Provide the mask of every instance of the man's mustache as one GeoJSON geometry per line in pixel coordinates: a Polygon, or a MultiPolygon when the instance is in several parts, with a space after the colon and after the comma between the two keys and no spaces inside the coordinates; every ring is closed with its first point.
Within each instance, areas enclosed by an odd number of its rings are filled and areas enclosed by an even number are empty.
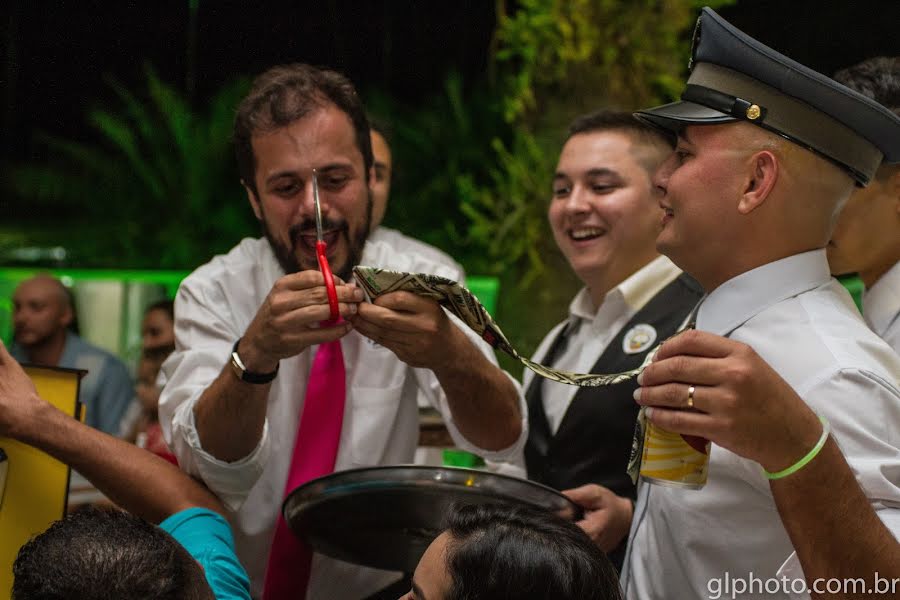
{"type": "MultiPolygon", "coordinates": [[[[308,218],[293,226],[289,229],[288,233],[292,243],[295,245],[303,234],[316,234],[316,224],[314,219],[308,218]]],[[[322,228],[324,232],[335,231],[345,231],[348,227],[346,220],[342,219],[331,219],[323,216],[322,221],[322,228]]]]}

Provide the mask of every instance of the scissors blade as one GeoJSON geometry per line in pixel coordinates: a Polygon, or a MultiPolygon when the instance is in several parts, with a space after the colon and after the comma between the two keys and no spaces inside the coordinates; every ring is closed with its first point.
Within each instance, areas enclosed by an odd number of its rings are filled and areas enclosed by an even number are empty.
{"type": "Polygon", "coordinates": [[[312,176],[313,194],[315,213],[315,219],[317,239],[319,243],[324,241],[322,220],[318,184],[317,173],[314,168],[312,176]]]}

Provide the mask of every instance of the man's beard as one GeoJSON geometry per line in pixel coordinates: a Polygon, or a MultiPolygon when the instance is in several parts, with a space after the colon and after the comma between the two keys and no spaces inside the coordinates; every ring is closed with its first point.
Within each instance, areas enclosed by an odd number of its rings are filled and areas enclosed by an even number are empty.
{"type": "MultiPolygon", "coordinates": [[[[373,201],[371,191],[367,191],[366,225],[360,229],[353,238],[350,237],[349,228],[346,220],[335,221],[326,217],[322,218],[323,231],[338,231],[340,235],[347,236],[348,246],[348,252],[347,259],[344,264],[339,266],[331,264],[333,274],[345,282],[349,282],[352,275],[352,269],[360,263],[370,227],[373,201]]],[[[270,245],[279,264],[287,275],[305,270],[298,259],[294,249],[305,242],[301,239],[301,232],[315,230],[315,219],[307,219],[289,229],[288,236],[291,242],[291,248],[275,238],[267,224],[261,202],[260,207],[262,214],[260,221],[264,234],[270,245]]]]}

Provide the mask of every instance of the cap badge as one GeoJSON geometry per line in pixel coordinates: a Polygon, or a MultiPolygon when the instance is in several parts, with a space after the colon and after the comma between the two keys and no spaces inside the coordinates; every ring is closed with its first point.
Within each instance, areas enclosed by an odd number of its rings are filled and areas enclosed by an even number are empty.
{"type": "Polygon", "coordinates": [[[746,115],[749,120],[754,120],[758,119],[761,115],[761,110],[759,106],[755,104],[753,104],[748,107],[746,111],[746,115]]]}
{"type": "Polygon", "coordinates": [[[636,354],[644,351],[652,347],[657,338],[657,332],[654,327],[648,324],[638,324],[631,328],[625,335],[623,339],[623,351],[627,354],[636,354]]]}

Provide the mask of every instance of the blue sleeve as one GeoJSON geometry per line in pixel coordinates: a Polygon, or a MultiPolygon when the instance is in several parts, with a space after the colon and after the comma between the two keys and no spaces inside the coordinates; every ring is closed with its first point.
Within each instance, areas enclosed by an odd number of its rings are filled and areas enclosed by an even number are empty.
{"type": "Polygon", "coordinates": [[[110,355],[105,362],[99,387],[96,407],[97,417],[97,428],[114,436],[119,435],[121,421],[134,395],[134,390],[131,378],[126,366],[119,360],[110,355]]]}
{"type": "Polygon", "coordinates": [[[248,575],[236,556],[231,528],[224,518],[214,512],[204,508],[195,507],[176,513],[160,523],[160,527],[181,543],[203,568],[208,582],[217,600],[250,600],[250,585],[248,575]]]}

